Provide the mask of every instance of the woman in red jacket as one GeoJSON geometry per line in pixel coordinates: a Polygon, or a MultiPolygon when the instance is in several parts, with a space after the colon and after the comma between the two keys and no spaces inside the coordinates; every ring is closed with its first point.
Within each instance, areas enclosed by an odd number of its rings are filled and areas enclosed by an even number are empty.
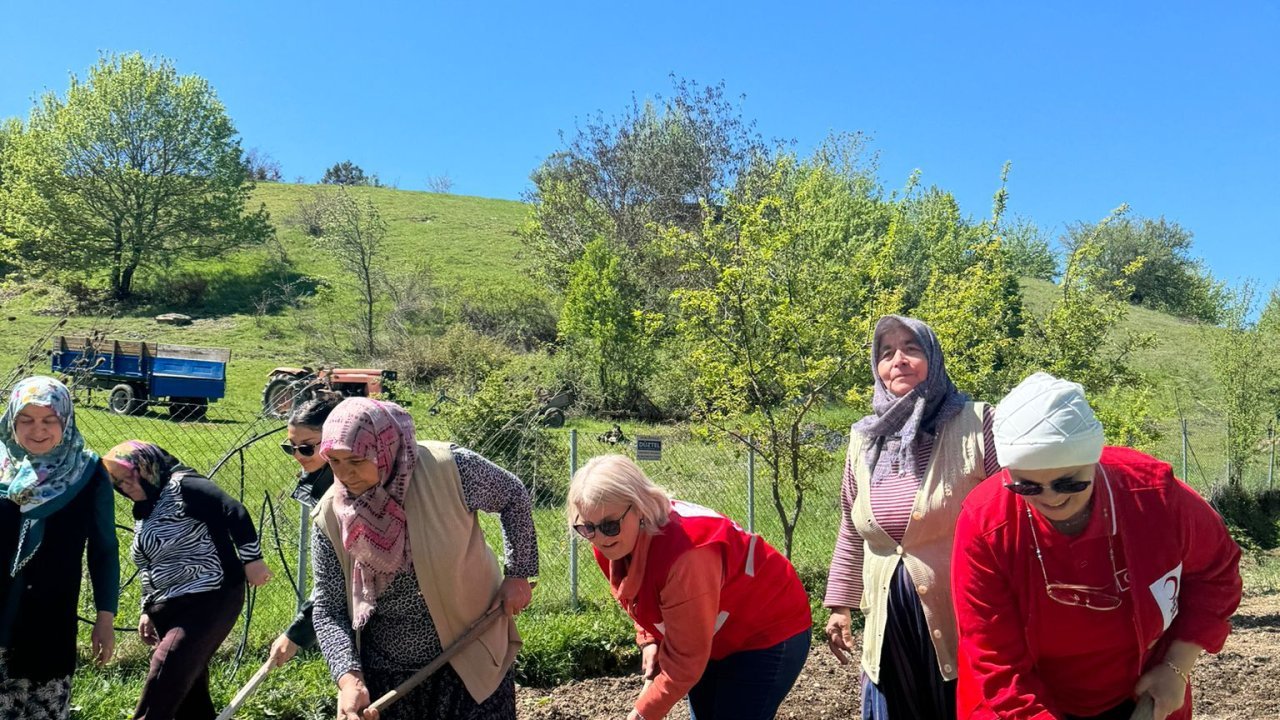
{"type": "Polygon", "coordinates": [[[1220,650],[1230,629],[1229,620],[1240,600],[1239,551],[1216,512],[1188,486],[1175,478],[1169,465],[1132,449],[1103,446],[1103,432],[1078,385],[1037,372],[1017,387],[997,406],[994,429],[998,457],[1003,469],[968,495],[956,528],[952,572],[953,592],[960,637],[958,717],[971,718],[1127,720],[1143,695],[1153,698],[1155,720],[1191,718],[1191,676],[1199,654],[1220,650]]]}
{"type": "Polygon", "coordinates": [[[620,454],[593,458],[574,475],[569,492],[568,511],[570,525],[592,543],[595,556],[610,585],[612,593],[635,622],[646,683],[628,720],[660,720],[687,693],[692,720],[766,720],[773,717],[803,667],[810,645],[811,614],[808,598],[791,564],[757,535],[745,532],[731,520],[707,508],[671,499],[631,460],[620,454]]]}

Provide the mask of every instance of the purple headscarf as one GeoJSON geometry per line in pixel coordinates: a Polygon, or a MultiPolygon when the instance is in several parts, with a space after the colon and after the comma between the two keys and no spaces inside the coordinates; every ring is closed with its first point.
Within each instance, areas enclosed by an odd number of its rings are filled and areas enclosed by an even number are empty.
{"type": "Polygon", "coordinates": [[[865,458],[872,466],[872,483],[878,482],[894,466],[914,473],[916,469],[916,446],[921,434],[932,436],[938,427],[957,414],[969,399],[968,395],[959,392],[947,374],[939,341],[930,327],[919,319],[887,314],[878,320],[874,331],[871,358],[874,392],[872,403],[874,412],[854,424],[853,429],[871,440],[865,446],[865,458]],[[900,326],[914,334],[926,357],[928,370],[926,379],[901,398],[893,394],[880,378],[877,366],[883,337],[887,332],[900,326]],[[877,463],[877,447],[882,437],[884,441],[877,463]]]}

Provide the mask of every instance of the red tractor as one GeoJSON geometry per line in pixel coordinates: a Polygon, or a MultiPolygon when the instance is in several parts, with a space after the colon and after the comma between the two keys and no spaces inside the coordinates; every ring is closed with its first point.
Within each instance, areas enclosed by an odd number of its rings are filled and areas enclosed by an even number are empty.
{"type": "Polygon", "coordinates": [[[393,370],[362,368],[322,368],[317,371],[307,367],[279,367],[271,371],[262,396],[263,412],[265,416],[282,419],[286,418],[294,406],[309,399],[319,392],[335,392],[347,397],[373,397],[390,398],[388,383],[397,380],[397,373],[393,370]]]}

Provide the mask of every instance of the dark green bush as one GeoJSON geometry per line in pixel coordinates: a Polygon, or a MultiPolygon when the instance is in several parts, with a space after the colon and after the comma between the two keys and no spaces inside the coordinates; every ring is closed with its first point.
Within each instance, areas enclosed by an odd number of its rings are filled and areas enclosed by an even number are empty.
{"type": "Polygon", "coordinates": [[[1214,487],[1209,496],[1209,501],[1222,516],[1236,541],[1245,549],[1271,550],[1280,545],[1280,490],[1249,490],[1233,484],[1214,487]]]}

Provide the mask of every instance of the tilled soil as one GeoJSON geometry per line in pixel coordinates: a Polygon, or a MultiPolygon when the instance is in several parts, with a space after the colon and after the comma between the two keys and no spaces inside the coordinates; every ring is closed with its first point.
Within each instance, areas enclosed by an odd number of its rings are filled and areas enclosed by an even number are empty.
{"type": "MultiPolygon", "coordinates": [[[[1233,621],[1233,632],[1221,654],[1200,660],[1193,679],[1196,720],[1280,720],[1280,594],[1245,597],[1233,621]]],[[[517,698],[520,717],[538,720],[593,720],[597,718],[625,718],[642,686],[638,676],[592,679],[550,689],[520,687],[517,698]]],[[[859,717],[858,675],[854,666],[840,667],[824,646],[815,646],[801,675],[777,716],[786,719],[843,720],[859,717]]],[[[682,703],[667,717],[673,720],[689,720],[686,705],[682,703]]]]}

